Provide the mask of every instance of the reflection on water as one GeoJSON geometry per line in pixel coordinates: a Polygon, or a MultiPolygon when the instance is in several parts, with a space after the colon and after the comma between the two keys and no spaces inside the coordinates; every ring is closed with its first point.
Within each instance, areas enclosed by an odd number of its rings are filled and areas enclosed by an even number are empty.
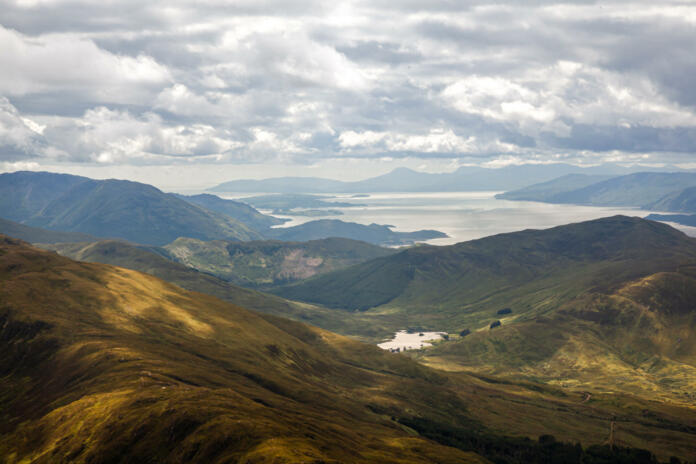
{"type": "MultiPolygon", "coordinates": [[[[571,205],[558,205],[534,202],[501,200],[495,198],[496,192],[478,192],[413,193],[384,193],[372,194],[367,197],[353,198],[348,194],[334,195],[337,201],[359,204],[364,206],[348,207],[329,207],[341,211],[343,215],[330,218],[365,224],[377,223],[393,225],[396,231],[412,231],[422,229],[434,229],[447,233],[450,238],[436,239],[427,242],[434,245],[445,245],[475,239],[500,233],[531,229],[540,229],[620,214],[643,217],[653,212],[634,208],[598,207],[571,205]]],[[[298,225],[318,218],[295,216],[278,216],[290,219],[283,227],[298,225]]],[[[678,226],[689,235],[696,235],[694,228],[678,226]]]]}

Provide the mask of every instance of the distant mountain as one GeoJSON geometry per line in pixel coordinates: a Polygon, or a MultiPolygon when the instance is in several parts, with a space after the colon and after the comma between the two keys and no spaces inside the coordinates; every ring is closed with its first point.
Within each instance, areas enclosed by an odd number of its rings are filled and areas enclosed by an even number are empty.
{"type": "Polygon", "coordinates": [[[281,225],[289,220],[283,219],[263,214],[252,207],[253,203],[223,199],[217,196],[209,194],[189,195],[177,195],[179,198],[202,207],[208,210],[223,214],[240,222],[257,231],[262,231],[275,225],[281,225]]]}
{"type": "Polygon", "coordinates": [[[26,225],[61,231],[85,233],[99,237],[120,238],[144,244],[163,245],[183,236],[202,239],[229,239],[246,240],[262,238],[260,234],[238,221],[224,215],[206,210],[145,184],[120,180],[95,180],[56,174],[19,172],[0,176],[0,191],[12,192],[11,196],[17,201],[23,200],[21,209],[6,201],[1,202],[0,217],[11,218],[26,225]],[[56,191],[50,190],[55,183],[56,191]]]}
{"type": "Polygon", "coordinates": [[[297,226],[277,228],[266,231],[266,236],[278,240],[297,242],[300,241],[317,240],[331,237],[348,238],[378,245],[407,245],[415,242],[447,237],[444,233],[434,230],[423,230],[411,232],[396,232],[391,230],[391,226],[374,224],[365,225],[330,219],[322,219],[308,222],[297,226]]]}
{"type": "Polygon", "coordinates": [[[406,327],[449,332],[450,340],[423,354],[422,359],[436,366],[521,377],[531,376],[550,382],[563,382],[584,389],[616,389],[638,395],[656,395],[676,401],[695,401],[689,390],[696,380],[696,240],[662,223],[618,216],[543,230],[531,230],[499,235],[445,247],[420,246],[277,289],[276,293],[286,298],[314,303],[351,312],[359,310],[375,325],[395,330],[406,327]],[[496,320],[502,325],[490,328],[496,320]],[[660,358],[660,364],[650,364],[660,358]]]}
{"type": "Polygon", "coordinates": [[[518,200],[542,201],[551,203],[576,204],[598,206],[617,206],[640,207],[647,209],[668,207],[670,201],[676,201],[684,204],[684,198],[676,199],[682,190],[696,185],[696,173],[686,172],[659,173],[655,172],[641,172],[623,176],[613,177],[595,182],[593,177],[582,177],[576,176],[564,177],[548,182],[501,194],[498,198],[518,200]],[[669,195],[673,195],[672,200],[662,200],[669,195]]]}
{"type": "Polygon", "coordinates": [[[101,264],[79,263],[0,236],[0,392],[0,410],[4,411],[0,437],[0,462],[88,462],[96,464],[115,462],[375,463],[482,463],[538,464],[554,462],[594,464],[609,463],[656,464],[652,451],[664,461],[671,455],[689,459],[695,455],[693,407],[608,393],[585,394],[542,384],[435,371],[404,357],[316,328],[274,316],[259,314],[201,293],[190,292],[143,273],[101,264]],[[612,417],[618,416],[617,435],[621,433],[622,447],[602,446],[612,417]]]}
{"type": "Polygon", "coordinates": [[[65,232],[55,231],[32,227],[28,226],[4,219],[0,218],[0,233],[8,236],[29,242],[36,243],[44,243],[48,244],[66,242],[80,242],[95,241],[98,239],[89,235],[76,232],[65,232]]]}
{"type": "MultiPolygon", "coordinates": [[[[358,193],[381,192],[419,192],[497,190],[512,190],[547,181],[569,174],[602,175],[618,176],[641,170],[636,168],[627,168],[616,165],[605,165],[585,168],[567,164],[527,164],[507,166],[502,168],[461,167],[454,172],[436,174],[419,172],[406,168],[398,168],[387,174],[355,182],[346,182],[317,178],[275,178],[259,180],[241,180],[226,182],[210,189],[219,192],[287,193],[358,193]]],[[[662,171],[668,168],[648,170],[662,171]]]]}
{"type": "Polygon", "coordinates": [[[696,186],[694,187],[689,187],[682,190],[677,190],[666,195],[653,203],[646,205],[646,209],[649,209],[658,211],[681,212],[687,212],[696,213],[696,186]]]}
{"type": "Polygon", "coordinates": [[[226,182],[209,189],[214,192],[238,192],[261,193],[269,192],[286,193],[314,193],[337,192],[344,191],[345,183],[340,181],[313,177],[280,177],[260,180],[238,180],[226,182]]]}
{"type": "Polygon", "coordinates": [[[556,197],[560,194],[590,186],[609,179],[614,176],[598,175],[574,174],[569,174],[552,180],[496,195],[496,198],[517,201],[536,201],[553,203],[556,197]]]}
{"type": "Polygon", "coordinates": [[[665,222],[669,222],[687,226],[696,227],[696,214],[649,214],[645,219],[656,221],[665,222]]]}
{"type": "Polygon", "coordinates": [[[380,247],[363,242],[341,238],[331,238],[301,242],[261,241],[242,242],[214,241],[206,242],[194,239],[180,238],[164,247],[170,255],[184,264],[200,271],[209,273],[236,284],[249,287],[269,286],[292,282],[346,267],[378,257],[394,254],[395,250],[380,247]]]}

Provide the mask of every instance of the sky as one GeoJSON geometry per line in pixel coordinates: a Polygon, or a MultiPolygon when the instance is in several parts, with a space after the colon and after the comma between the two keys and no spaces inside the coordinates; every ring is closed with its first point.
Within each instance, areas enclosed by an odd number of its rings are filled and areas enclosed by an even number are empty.
{"type": "Polygon", "coordinates": [[[158,184],[205,185],[237,178],[288,175],[315,175],[350,180],[383,173],[400,165],[431,172],[452,170],[463,165],[503,166],[508,164],[563,162],[585,165],[603,163],[696,165],[696,2],[679,0],[643,1],[461,0],[277,1],[273,0],[207,1],[122,1],[0,0],[0,171],[50,170],[104,177],[126,177],[158,184]]]}

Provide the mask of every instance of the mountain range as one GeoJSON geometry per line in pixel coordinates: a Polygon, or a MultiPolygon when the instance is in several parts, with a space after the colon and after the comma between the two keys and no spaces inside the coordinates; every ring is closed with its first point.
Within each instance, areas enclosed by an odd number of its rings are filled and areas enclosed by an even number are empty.
{"type": "Polygon", "coordinates": [[[365,240],[375,244],[401,245],[446,235],[436,231],[394,232],[387,226],[357,224],[339,221],[315,221],[295,227],[272,228],[287,221],[263,214],[244,203],[220,198],[211,194],[188,196],[165,193],[150,185],[122,180],[94,180],[83,177],[49,173],[17,172],[0,174],[0,217],[29,226],[65,232],[77,232],[101,238],[118,238],[141,244],[161,246],[183,237],[205,240],[261,240],[265,238],[298,241],[337,237],[365,240]]]}
{"type": "MultiPolygon", "coordinates": [[[[491,190],[508,190],[521,188],[569,174],[604,175],[616,176],[627,174],[641,170],[638,166],[630,168],[609,164],[585,168],[567,164],[535,164],[513,165],[500,168],[487,168],[472,166],[463,166],[453,172],[436,174],[415,171],[407,168],[398,168],[386,174],[359,181],[348,182],[312,177],[285,177],[256,180],[236,180],[223,183],[209,189],[214,192],[287,193],[360,193],[383,192],[431,192],[491,190]]],[[[667,171],[674,168],[643,168],[642,170],[667,171]]]]}

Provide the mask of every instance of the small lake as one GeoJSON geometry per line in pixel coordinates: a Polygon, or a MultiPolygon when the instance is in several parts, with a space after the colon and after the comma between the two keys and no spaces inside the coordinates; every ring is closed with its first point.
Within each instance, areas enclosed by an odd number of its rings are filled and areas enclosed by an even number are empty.
{"type": "Polygon", "coordinates": [[[379,344],[377,345],[384,350],[394,350],[399,349],[400,351],[425,348],[433,345],[429,341],[442,339],[445,332],[416,332],[410,333],[404,330],[396,333],[393,339],[379,344]]]}

